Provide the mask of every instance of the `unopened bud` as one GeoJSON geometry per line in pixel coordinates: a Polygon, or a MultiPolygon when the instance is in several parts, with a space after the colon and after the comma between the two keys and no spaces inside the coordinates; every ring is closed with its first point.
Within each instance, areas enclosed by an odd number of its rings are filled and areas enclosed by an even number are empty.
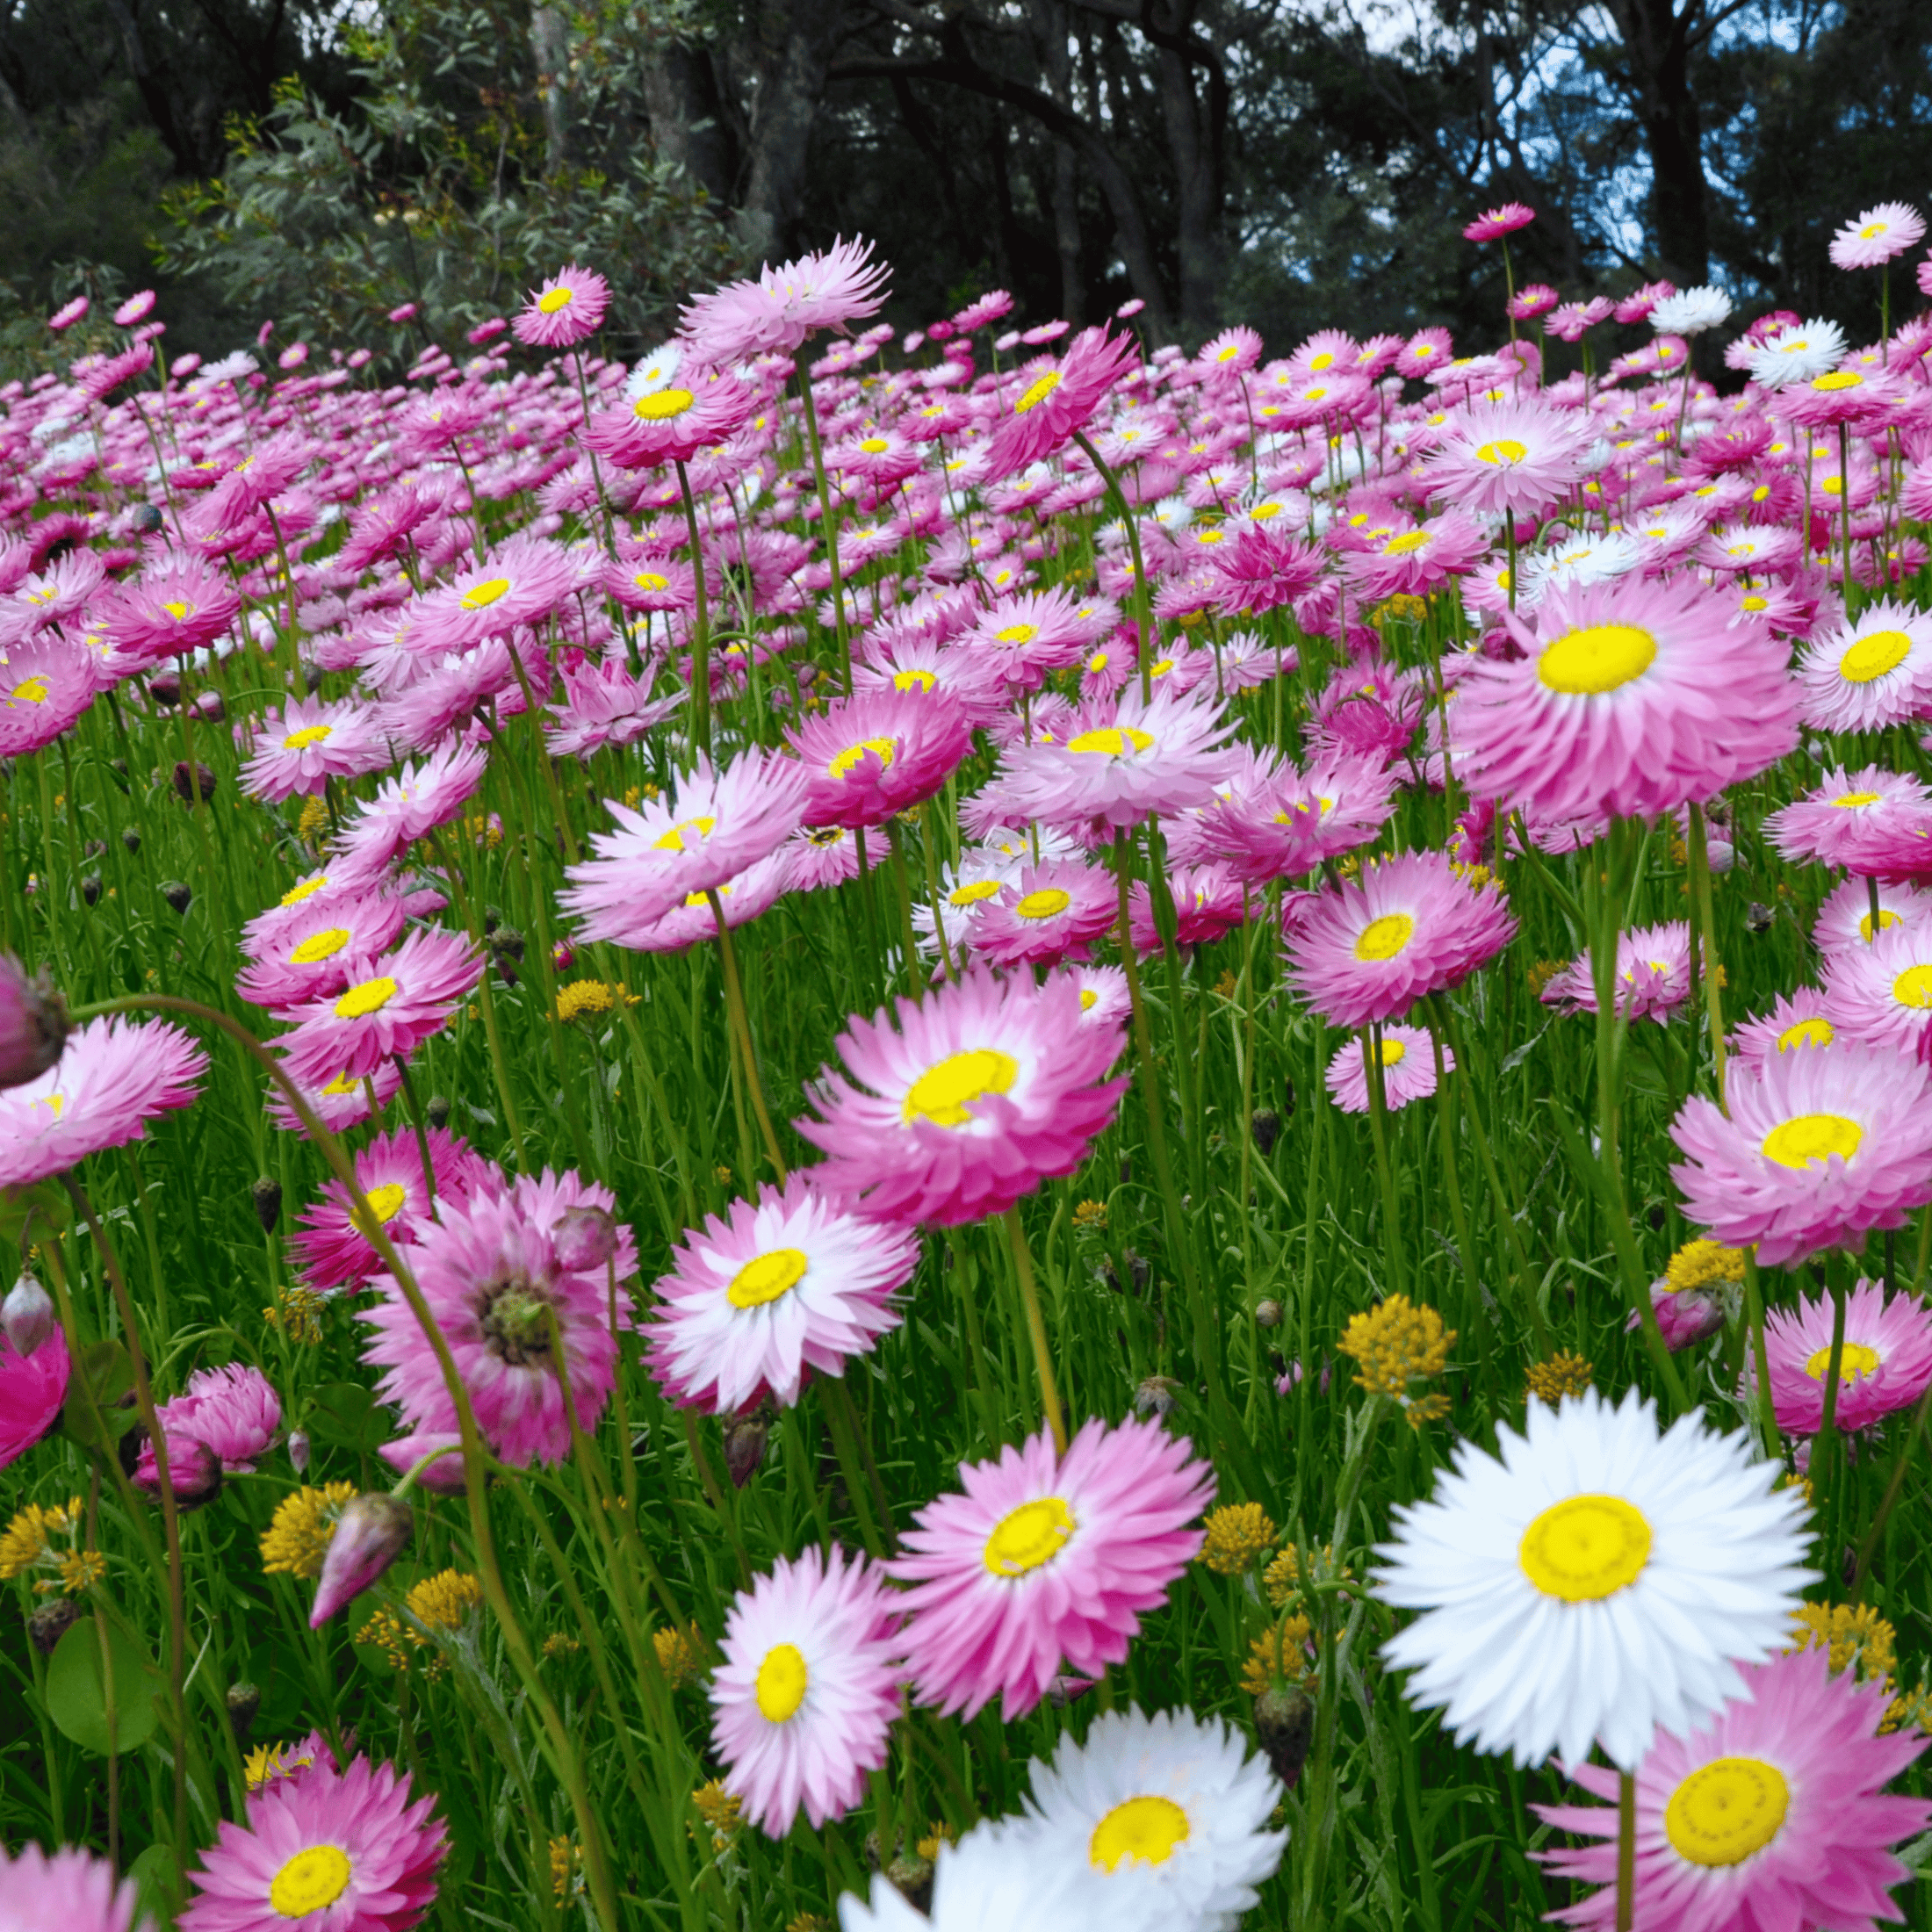
{"type": "Polygon", "coordinates": [[[122,832],[121,840],[125,848],[132,854],[139,853],[141,844],[141,837],[139,828],[133,825],[127,825],[122,832]]]}
{"type": "Polygon", "coordinates": [[[164,708],[171,708],[178,703],[182,688],[179,674],[170,668],[154,673],[145,681],[148,696],[156,704],[164,708]]]}
{"type": "Polygon", "coordinates": [[[265,1234],[273,1234],[278,1222],[283,1193],[279,1181],[265,1176],[256,1179],[252,1185],[251,1194],[257,1219],[265,1234]]]}
{"type": "Polygon", "coordinates": [[[436,1128],[445,1128],[451,1116],[451,1106],[449,1098],[440,1095],[431,1095],[426,1102],[425,1112],[429,1125],[436,1128]]]}
{"type": "Polygon", "coordinates": [[[552,1229],[552,1244],[557,1266],[568,1272],[584,1272],[604,1269],[617,1248],[617,1225],[611,1213],[595,1205],[579,1205],[564,1211],[552,1229]]]}
{"type": "Polygon", "coordinates": [[[762,1415],[733,1420],[725,1429],[724,1448],[727,1472],[734,1487],[742,1489],[761,1465],[768,1441],[769,1424],[762,1415]]]}
{"type": "Polygon", "coordinates": [[[1252,1135],[1255,1145],[1265,1159],[1270,1156],[1279,1138],[1282,1126],[1281,1116],[1272,1109],[1259,1109],[1253,1114],[1251,1123],[1252,1135]]]}
{"type": "Polygon", "coordinates": [[[68,1025],[64,1006],[44,976],[30,977],[14,957],[0,953],[0,1088],[18,1087],[40,1077],[58,1062],[67,1040],[68,1025]]]}
{"type": "Polygon", "coordinates": [[[411,1539],[414,1520],[408,1505],[386,1494],[364,1495],[351,1498],[337,1522],[324,1560],[309,1622],[316,1629],[384,1574],[411,1539]]]}
{"type": "Polygon", "coordinates": [[[42,1657],[51,1656],[61,1639],[82,1615],[83,1606],[76,1598],[61,1597],[42,1604],[30,1613],[25,1620],[29,1640],[42,1657]]]}
{"type": "Polygon", "coordinates": [[[1301,1690],[1271,1687],[1255,1699],[1254,1719],[1258,1741],[1283,1785],[1292,1789],[1298,1780],[1307,1758],[1313,1734],[1315,1713],[1314,1703],[1301,1690]]]}
{"type": "Polygon", "coordinates": [[[1283,1308],[1279,1301],[1271,1298],[1263,1300],[1257,1304],[1254,1312],[1254,1318],[1258,1325],[1265,1328],[1272,1328],[1280,1325],[1283,1317],[1283,1308]]]}
{"type": "Polygon", "coordinates": [[[1165,1417],[1173,1409],[1180,1384],[1171,1378],[1152,1374],[1139,1383],[1133,1399],[1135,1413],[1143,1419],[1151,1417],[1165,1417]]]}
{"type": "Polygon", "coordinates": [[[227,1693],[226,1703],[230,1723],[238,1747],[245,1747],[261,1703],[261,1691],[253,1683],[242,1682],[232,1685],[227,1693]]]}
{"type": "Polygon", "coordinates": [[[81,895],[84,903],[90,906],[98,904],[103,890],[103,879],[98,870],[83,875],[81,883],[81,895]]]}
{"type": "Polygon", "coordinates": [[[57,1323],[54,1304],[40,1284],[31,1275],[22,1274],[0,1305],[0,1324],[17,1355],[24,1358],[34,1353],[53,1331],[57,1323]]]}
{"type": "Polygon", "coordinates": [[[159,889],[162,897],[178,915],[185,916],[193,898],[191,888],[183,881],[169,881],[163,883],[159,889]]]}
{"type": "Polygon", "coordinates": [[[212,768],[197,761],[191,775],[187,761],[177,761],[174,768],[171,779],[174,790],[185,803],[192,803],[198,793],[201,802],[207,803],[213,798],[217,787],[217,775],[212,768]]]}
{"type": "Polygon", "coordinates": [[[902,1854],[887,1867],[885,1876],[917,1913],[924,1913],[930,1904],[935,1870],[933,1863],[919,1856],[914,1852],[902,1854]]]}
{"type": "MultiPolygon", "coordinates": [[[[201,1439],[176,1430],[163,1428],[162,1436],[168,1463],[168,1484],[177,1510],[195,1510],[213,1500],[220,1490],[224,1474],[220,1457],[212,1446],[201,1439]]],[[[135,1440],[139,1445],[131,1475],[134,1487],[151,1498],[158,1498],[162,1491],[160,1470],[154,1445],[144,1429],[137,1426],[124,1441],[135,1440]]]]}
{"type": "Polygon", "coordinates": [[[220,691],[212,688],[205,688],[194,699],[192,708],[200,717],[210,722],[221,722],[227,716],[225,700],[220,691]]]}
{"type": "Polygon", "coordinates": [[[291,1463],[298,1474],[306,1474],[309,1465],[311,1454],[311,1441],[306,1431],[292,1431],[287,1438],[286,1447],[291,1463]]]}

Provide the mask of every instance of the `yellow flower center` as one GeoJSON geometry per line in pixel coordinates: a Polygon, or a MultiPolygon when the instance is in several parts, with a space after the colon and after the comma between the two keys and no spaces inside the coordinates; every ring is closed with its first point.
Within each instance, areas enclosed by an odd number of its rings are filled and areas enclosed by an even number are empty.
{"type": "Polygon", "coordinates": [[[1111,1872],[1127,1857],[1157,1865],[1166,1861],[1177,1845],[1187,1840],[1191,1834],[1186,1812],[1168,1798],[1143,1794],[1111,1808],[1095,1828],[1090,1842],[1090,1861],[1096,1868],[1111,1872]]]}
{"type": "Polygon", "coordinates": [[[1815,1114],[1797,1116],[1776,1126],[1762,1143],[1761,1150],[1765,1158],[1795,1171],[1803,1171],[1809,1162],[1825,1163],[1834,1154],[1849,1162],[1858,1152],[1864,1129],[1858,1122],[1838,1114],[1815,1114]]]}
{"type": "Polygon", "coordinates": [[[1859,239],[1871,240],[1886,233],[1889,225],[1883,221],[1873,221],[1864,225],[1858,231],[1859,239]]]}
{"type": "Polygon", "coordinates": [[[332,734],[333,727],[326,723],[301,728],[287,735],[284,741],[285,749],[298,751],[327,740],[332,734]]]}
{"type": "Polygon", "coordinates": [[[1873,632],[1857,640],[1844,652],[1838,669],[1845,681],[1861,684],[1872,681],[1894,669],[1907,656],[1912,645],[1909,637],[1901,631],[1888,630],[1873,632]]]}
{"type": "Polygon", "coordinates": [[[1078,734],[1068,740],[1066,749],[1073,753],[1102,754],[1118,757],[1128,755],[1129,752],[1144,752],[1153,747],[1157,741],[1151,734],[1134,727],[1103,727],[1078,734]]]}
{"type": "Polygon", "coordinates": [[[696,400],[695,393],[684,388],[669,387],[638,398],[633,407],[634,416],[638,420],[660,422],[674,419],[692,407],[696,400]]]}
{"type": "Polygon", "coordinates": [[[162,609],[177,622],[184,621],[193,611],[193,606],[184,600],[169,600],[162,602],[162,609]]]}
{"type": "Polygon", "coordinates": [[[1518,1550],[1523,1572],[1538,1590],[1567,1603],[1598,1601],[1633,1584],[1646,1566],[1652,1550],[1652,1531],[1642,1513],[1620,1497],[1598,1494],[1582,1494],[1567,1498],[1541,1512],[1526,1530],[1518,1550]]]}
{"type": "MultiPolygon", "coordinates": [[[[1864,1344],[1847,1341],[1842,1344],[1839,1380],[1846,1384],[1860,1377],[1875,1373],[1882,1365],[1882,1359],[1876,1351],[1864,1344]]],[[[1813,1381],[1823,1381],[1828,1371],[1830,1351],[1828,1346],[1814,1352],[1805,1365],[1806,1373],[1813,1381]]]]}
{"type": "Polygon", "coordinates": [[[1029,624],[1020,623],[1009,626],[996,633],[996,640],[1004,644],[1023,645],[1032,641],[1037,633],[1037,627],[1029,624]]]}
{"type": "Polygon", "coordinates": [[[1357,939],[1353,950],[1358,960],[1365,962],[1388,961],[1400,954],[1410,941],[1415,929],[1414,918],[1405,913],[1391,913],[1376,919],[1365,927],[1357,939]]]}
{"type": "Polygon", "coordinates": [[[883,453],[890,448],[890,439],[874,436],[863,439],[856,445],[861,451],[872,454],[883,453]]]}
{"type": "Polygon", "coordinates": [[[349,1887],[353,1868],[347,1855],[333,1844],[307,1847],[285,1863],[270,1883],[269,1902],[274,1912],[286,1919],[299,1919],[333,1905],[349,1887]]]}
{"type": "Polygon", "coordinates": [[[727,1300],[734,1308],[747,1308],[767,1305],[782,1298],[807,1274],[809,1259],[803,1251],[790,1248],[781,1248],[756,1256],[738,1272],[727,1287],[727,1300]]]}
{"type": "Polygon", "coordinates": [[[380,1010],[398,991],[398,984],[394,978],[386,976],[363,982],[352,987],[336,1001],[335,1010],[339,1018],[354,1019],[368,1016],[380,1010]]]}
{"type": "MultiPolygon", "coordinates": [[[[1881,908],[1878,916],[1878,929],[1881,931],[1901,923],[1901,915],[1889,909],[1881,908]]],[[[1867,913],[1859,920],[1859,929],[1863,941],[1869,945],[1874,935],[1871,914],[1867,913]]]]}
{"type": "Polygon", "coordinates": [[[1892,991],[1894,998],[1900,1005],[1917,1009],[1932,1008],[1932,964],[1921,964],[1907,968],[1894,979],[1892,991]]]}
{"type": "Polygon", "coordinates": [[[873,737],[858,742],[838,753],[829,763],[828,771],[833,778],[841,778],[862,762],[869,753],[876,754],[883,768],[892,765],[897,748],[897,741],[890,737],[873,737]]]}
{"type": "Polygon", "coordinates": [[[1497,466],[1524,462],[1529,452],[1527,447],[1520,441],[1506,438],[1483,443],[1474,451],[1478,460],[1497,466]]]}
{"type": "Polygon", "coordinates": [[[1384,1068],[1398,1064],[1404,1059],[1407,1050],[1406,1043],[1399,1040],[1386,1038],[1381,1042],[1381,1055],[1384,1068]]]}
{"type": "Polygon", "coordinates": [[[677,824],[662,834],[654,843],[652,849],[674,852],[692,849],[714,829],[717,821],[714,816],[701,816],[677,824]],[[695,838],[688,839],[686,834],[695,833],[695,838]]]}
{"type": "Polygon", "coordinates": [[[360,1092],[361,1083],[345,1072],[336,1077],[320,1090],[321,1096],[328,1098],[345,1099],[360,1092]]]}
{"type": "Polygon", "coordinates": [[[323,874],[299,883],[281,897],[279,903],[283,907],[292,906],[301,902],[328,884],[327,874],[323,874]]]}
{"type": "Polygon", "coordinates": [[[49,687],[45,676],[34,675],[24,680],[13,688],[9,700],[10,703],[16,702],[35,704],[46,703],[49,694],[49,687]]]}
{"type": "Polygon", "coordinates": [[[634,585],[638,588],[648,591],[661,591],[669,588],[669,579],[658,572],[639,572],[633,579],[634,585]]]}
{"type": "Polygon", "coordinates": [[[1092,988],[1083,988],[1079,995],[1080,1004],[1083,1013],[1090,1010],[1097,1004],[1098,995],[1092,988]]]}
{"type": "Polygon", "coordinates": [[[1881,795],[1872,791],[1846,793],[1830,802],[1837,809],[1856,809],[1879,803],[1881,795]]]}
{"type": "Polygon", "coordinates": [[[1001,889],[998,879],[985,879],[956,887],[948,895],[948,903],[957,907],[980,903],[995,896],[1001,889]]]}
{"type": "Polygon", "coordinates": [[[982,1048],[956,1053],[926,1071],[910,1086],[902,1106],[902,1121],[908,1126],[919,1115],[941,1126],[955,1128],[971,1121],[970,1103],[993,1093],[1008,1092],[1019,1074],[1018,1062],[999,1049],[982,1048]]]}
{"type": "Polygon", "coordinates": [[[994,1576],[1011,1577],[1024,1575],[1051,1561],[1075,1532],[1077,1522],[1065,1501],[1058,1496],[1046,1496],[1020,1504],[1003,1517],[986,1542],[984,1558],[985,1568],[994,1576]]]}
{"type": "Polygon", "coordinates": [[[1796,1022],[1779,1034],[1777,1044],[1778,1052],[1789,1051],[1799,1047],[1829,1046],[1835,1038],[1835,1030],[1829,1022],[1821,1017],[1813,1017],[1796,1022]]]}
{"type": "Polygon", "coordinates": [[[930,693],[938,682],[937,674],[928,669],[914,668],[898,672],[893,678],[894,688],[901,692],[914,689],[930,693]]]}
{"type": "Polygon", "coordinates": [[[1017,400],[1014,407],[1016,414],[1027,413],[1042,402],[1060,386],[1063,378],[1057,371],[1049,371],[1037,378],[1017,400]]]}
{"type": "Polygon", "coordinates": [[[1814,378],[1811,386],[1816,392],[1835,393],[1845,391],[1862,386],[1864,378],[1857,372],[1853,371],[1839,371],[1827,373],[1814,378]]]}
{"type": "Polygon", "coordinates": [[[1712,1760],[1680,1783],[1665,1806],[1664,1830],[1673,1848],[1688,1862],[1705,1867],[1734,1866],[1770,1843],[1782,1828],[1789,1806],[1789,1789],[1784,1775],[1772,1764],[1755,1757],[1727,1757],[1712,1760]]]}
{"type": "Polygon", "coordinates": [[[1388,556],[1400,556],[1411,554],[1425,547],[1431,540],[1431,533],[1421,529],[1395,535],[1384,545],[1383,555],[1388,556]]]}
{"type": "Polygon", "coordinates": [[[495,577],[480,582],[464,593],[459,601],[463,609],[472,611],[487,608],[501,599],[512,588],[508,577],[495,577]]]}
{"type": "Polygon", "coordinates": [[[348,928],[334,927],[313,934],[295,946],[288,955],[288,962],[296,965],[319,963],[335,956],[348,944],[351,936],[348,928]]]}
{"type": "Polygon", "coordinates": [[[768,1652],[759,1669],[755,1683],[755,1696],[761,1713],[771,1723],[783,1723],[790,1719],[802,1705],[809,1686],[809,1671],[802,1653],[792,1644],[780,1644],[768,1652]]]}
{"type": "Polygon", "coordinates": [[[1071,903],[1071,895],[1065,890],[1056,888],[1045,888],[1026,895],[1013,906],[1014,912],[1019,918],[1035,920],[1049,919],[1065,911],[1071,903]]]}
{"type": "Polygon", "coordinates": [[[1553,640],[1538,660],[1538,675],[1546,688],[1569,695],[1602,695],[1622,686],[1645,672],[1656,657],[1656,641],[1650,632],[1632,625],[1607,624],[1583,627],[1553,640]]]}
{"type": "Polygon", "coordinates": [[[569,306],[574,298],[574,292],[569,285],[563,285],[546,291],[538,297],[536,306],[541,314],[550,315],[559,313],[569,306]]]}

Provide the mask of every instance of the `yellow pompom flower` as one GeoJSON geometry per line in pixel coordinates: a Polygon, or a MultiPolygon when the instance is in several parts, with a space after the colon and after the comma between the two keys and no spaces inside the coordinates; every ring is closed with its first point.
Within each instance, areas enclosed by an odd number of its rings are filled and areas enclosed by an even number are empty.
{"type": "Polygon", "coordinates": [[[1231,1576],[1243,1574],[1275,1541],[1277,1528],[1258,1503],[1226,1505],[1209,1512],[1205,1522],[1205,1540],[1200,1560],[1216,1574],[1231,1576]]]}
{"type": "Polygon", "coordinates": [[[319,1576],[340,1515],[357,1492],[353,1482],[337,1481],[319,1488],[306,1486],[285,1498],[277,1507],[270,1526],[259,1539],[264,1572],[311,1579],[319,1576]]]}

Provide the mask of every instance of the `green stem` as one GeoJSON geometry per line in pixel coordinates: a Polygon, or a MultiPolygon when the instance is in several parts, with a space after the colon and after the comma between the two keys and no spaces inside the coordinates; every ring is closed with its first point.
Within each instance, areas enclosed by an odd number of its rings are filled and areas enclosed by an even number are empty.
{"type": "Polygon", "coordinates": [[[1058,1455],[1064,1456],[1067,1445],[1066,1431],[1052,1367],[1048,1337],[1037,1291],[1030,1253],[1017,1207],[1007,1208],[1005,1216],[1041,1390],[1043,1411],[1058,1455]]]}
{"type": "Polygon", "coordinates": [[[710,626],[703,559],[696,508],[685,465],[681,458],[675,462],[692,558],[695,593],[692,643],[692,669],[690,683],[693,742],[708,763],[712,757],[712,741],[709,659],[710,626]]]}
{"type": "Polygon", "coordinates": [[[745,1072],[746,1085],[771,1164],[782,1186],[789,1175],[761,1085],[745,1001],[729,931],[717,892],[709,889],[705,894],[715,917],[728,1015],[745,1072]]]}

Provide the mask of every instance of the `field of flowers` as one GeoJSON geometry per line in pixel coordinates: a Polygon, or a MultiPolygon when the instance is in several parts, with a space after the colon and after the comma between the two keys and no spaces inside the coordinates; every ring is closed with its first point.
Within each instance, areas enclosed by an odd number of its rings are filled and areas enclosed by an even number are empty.
{"type": "MultiPolygon", "coordinates": [[[[1514,285],[1493,346],[1323,332],[1275,361],[1250,330],[1149,353],[1131,321],[1014,328],[1002,292],[908,335],[877,323],[890,273],[861,242],[692,299],[677,336],[631,369],[595,352],[611,292],[579,266],[382,387],[367,356],[297,342],[169,364],[152,298],[53,317],[47,372],[0,399],[0,1932],[394,1932],[407,1926],[827,1932],[1528,1928],[1546,1914],[1610,1932],[1863,1932],[1916,1906],[1928,1831],[1932,1167],[1932,314],[1856,348],[1836,325],[1651,284],[1615,304],[1514,285]]],[[[1924,224],[1895,204],[1848,224],[1834,251],[1848,278],[1908,272],[1924,224]]],[[[1532,211],[1510,205],[1467,231],[1502,251],[1532,211]]]]}

